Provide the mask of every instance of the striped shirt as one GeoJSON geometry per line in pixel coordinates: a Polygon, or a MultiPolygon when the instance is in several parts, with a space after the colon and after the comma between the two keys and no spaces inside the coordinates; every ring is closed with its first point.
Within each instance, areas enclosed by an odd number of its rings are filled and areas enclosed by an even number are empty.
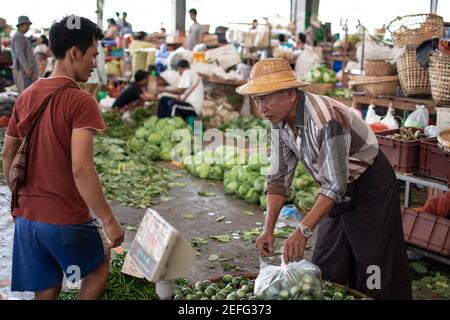
{"type": "Polygon", "coordinates": [[[371,165],[378,154],[379,147],[376,136],[367,124],[353,113],[348,107],[328,97],[316,95],[300,91],[301,97],[297,108],[296,125],[294,131],[285,120],[271,125],[271,166],[268,178],[267,193],[290,196],[290,187],[299,160],[321,186],[319,193],[325,195],[340,204],[347,191],[347,184],[354,181],[371,165]]]}

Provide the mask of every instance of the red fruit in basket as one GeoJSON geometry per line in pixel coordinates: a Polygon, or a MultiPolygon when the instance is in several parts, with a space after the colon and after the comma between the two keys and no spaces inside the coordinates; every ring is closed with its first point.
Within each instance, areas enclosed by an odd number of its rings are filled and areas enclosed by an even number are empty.
{"type": "Polygon", "coordinates": [[[370,125],[369,125],[374,132],[379,132],[389,130],[389,128],[385,125],[381,123],[378,122],[370,125]]]}
{"type": "Polygon", "coordinates": [[[444,218],[450,217],[450,193],[444,193],[444,194],[428,199],[426,203],[423,207],[419,209],[420,212],[427,213],[444,218]]]}

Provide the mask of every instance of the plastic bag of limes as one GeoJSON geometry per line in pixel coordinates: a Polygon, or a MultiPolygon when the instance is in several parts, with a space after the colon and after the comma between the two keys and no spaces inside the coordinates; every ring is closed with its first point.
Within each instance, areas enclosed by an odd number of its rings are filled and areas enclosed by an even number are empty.
{"type": "Polygon", "coordinates": [[[303,261],[286,264],[283,263],[279,266],[270,265],[262,262],[259,275],[255,281],[255,288],[254,292],[257,300],[319,300],[323,299],[322,285],[321,280],[321,272],[319,268],[306,260],[301,260],[303,261]]]}

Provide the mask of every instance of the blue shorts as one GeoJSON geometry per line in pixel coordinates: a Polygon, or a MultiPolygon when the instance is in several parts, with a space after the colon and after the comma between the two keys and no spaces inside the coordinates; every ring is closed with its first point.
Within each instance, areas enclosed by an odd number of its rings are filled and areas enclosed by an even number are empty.
{"type": "Polygon", "coordinates": [[[39,292],[56,286],[62,283],[64,273],[68,277],[78,273],[81,280],[97,268],[105,259],[104,239],[98,225],[92,221],[86,224],[64,225],[54,225],[32,221],[16,217],[13,250],[12,280],[11,291],[24,291],[39,292]]]}

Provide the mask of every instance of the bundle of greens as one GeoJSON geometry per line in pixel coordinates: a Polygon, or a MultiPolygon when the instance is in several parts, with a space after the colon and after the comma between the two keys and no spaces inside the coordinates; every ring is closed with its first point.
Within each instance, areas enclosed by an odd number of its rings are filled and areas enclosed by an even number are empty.
{"type": "MultiPolygon", "coordinates": [[[[121,272],[126,255],[126,251],[125,253],[119,254],[111,261],[107,284],[105,292],[101,299],[102,300],[160,300],[156,293],[155,285],[146,280],[133,277],[125,274],[121,272]]],[[[73,300],[77,299],[78,291],[76,290],[60,293],[60,300],[73,300]]],[[[183,280],[177,280],[177,285],[186,285],[187,281],[183,280]]]]}
{"type": "Polygon", "coordinates": [[[98,172],[101,178],[105,193],[108,199],[123,205],[140,208],[145,208],[149,207],[156,196],[167,194],[169,187],[169,183],[172,178],[168,170],[156,167],[152,161],[138,157],[128,150],[126,143],[122,140],[101,136],[97,136],[95,140],[95,154],[94,161],[98,172]]]}

